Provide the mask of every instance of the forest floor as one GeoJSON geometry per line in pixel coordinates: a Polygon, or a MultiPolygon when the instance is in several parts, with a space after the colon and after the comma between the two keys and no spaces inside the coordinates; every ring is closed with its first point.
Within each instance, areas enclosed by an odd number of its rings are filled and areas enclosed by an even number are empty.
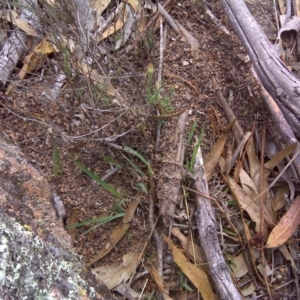
{"type": "MultiPolygon", "coordinates": [[[[53,102],[41,99],[41,92],[53,83],[53,68],[45,66],[42,75],[37,70],[31,78],[26,78],[22,87],[10,96],[6,96],[1,111],[1,128],[20,148],[30,163],[46,177],[52,188],[61,199],[66,209],[65,225],[118,215],[121,216],[85,234],[85,230],[98,223],[88,224],[69,231],[74,241],[74,249],[89,264],[110,239],[112,233],[120,222],[121,218],[132,200],[138,200],[138,206],[131,221],[131,225],[124,236],[105,257],[94,263],[92,267],[117,265],[122,263],[125,254],[131,252],[141,252],[151,233],[151,226],[148,219],[150,198],[149,193],[159,181],[160,169],[165,153],[169,151],[177,126],[177,116],[156,120],[150,117],[156,114],[158,105],[162,105],[169,115],[188,109],[188,116],[184,136],[187,141],[192,125],[196,124],[194,135],[186,150],[185,161],[191,159],[199,134],[203,132],[201,146],[204,159],[228,124],[212,84],[212,77],[216,78],[223,95],[227,100],[244,132],[255,130],[260,133],[264,124],[275,137],[276,132],[259,92],[250,68],[251,64],[237,36],[233,33],[220,3],[216,1],[210,5],[211,11],[229,31],[229,36],[214,24],[200,4],[187,0],[174,4],[168,13],[200,42],[199,52],[193,54],[189,43],[171,29],[168,29],[162,67],[163,84],[160,92],[163,103],[150,103],[148,91],[149,87],[147,71],[153,64],[155,81],[160,64],[159,30],[155,32],[150,28],[143,39],[127,54],[125,48],[136,41],[130,39],[124,49],[110,52],[102,66],[107,75],[112,69],[111,83],[120,96],[118,100],[90,90],[83,76],[76,81],[70,81],[63,89],[59,99],[53,102]],[[79,168],[73,160],[80,162],[100,178],[118,166],[118,170],[105,181],[122,196],[119,200],[79,168]],[[132,148],[151,164],[153,179],[149,179],[147,167],[139,158],[124,151],[123,146],[132,148]],[[157,123],[160,124],[160,143],[156,145],[157,123]],[[91,102],[91,92],[94,97],[91,102]]],[[[164,250],[164,281],[174,299],[200,299],[197,290],[174,263],[170,251],[164,250]]],[[[158,289],[150,267],[157,265],[156,245],[151,238],[130,288],[141,294],[144,285],[143,299],[157,299],[151,293],[158,289]]],[[[268,264],[274,272],[268,278],[274,299],[293,299],[293,284],[284,284],[290,280],[290,265],[279,253],[274,261],[268,255],[268,264]],[[275,288],[286,285],[279,291],[275,288]]],[[[243,225],[234,202],[217,169],[209,183],[210,195],[219,199],[226,212],[239,228],[243,225]]],[[[222,251],[230,267],[243,249],[229,234],[230,230],[223,213],[216,207],[216,224],[222,251]]],[[[174,223],[184,235],[192,234],[194,241],[198,241],[195,219],[190,222],[188,216],[194,201],[193,195],[182,188],[180,192],[182,202],[178,203],[174,223]]],[[[247,271],[243,276],[235,277],[236,285],[245,292],[255,278],[257,286],[245,296],[249,299],[270,299],[266,286],[247,271]]],[[[268,28],[274,28],[275,23],[272,19],[271,4],[262,2],[257,10],[265,14],[268,28]]],[[[189,177],[182,179],[182,186],[189,186],[189,177]]],[[[151,81],[151,92],[155,93],[155,84],[151,81]]],[[[228,149],[233,142],[233,134],[228,141],[228,149]]],[[[162,223],[158,222],[157,227],[163,233],[162,223]]],[[[159,206],[156,202],[156,216],[159,206]]],[[[115,292],[117,298],[122,296],[115,292]]]]}

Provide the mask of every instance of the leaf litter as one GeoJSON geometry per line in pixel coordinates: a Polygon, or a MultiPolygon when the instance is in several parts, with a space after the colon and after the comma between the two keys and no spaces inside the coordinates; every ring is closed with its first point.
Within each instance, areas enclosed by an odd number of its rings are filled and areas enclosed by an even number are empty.
{"type": "MultiPolygon", "coordinates": [[[[289,186],[282,182],[274,188],[275,183],[279,183],[280,173],[271,183],[267,182],[271,174],[276,172],[276,166],[294,151],[296,145],[291,145],[280,151],[267,162],[261,162],[257,154],[256,145],[251,134],[247,131],[236,151],[236,155],[229,155],[230,161],[227,168],[222,168],[224,181],[228,186],[231,192],[226,191],[225,185],[222,186],[222,193],[227,195],[222,199],[214,199],[224,209],[217,212],[228,215],[237,229],[230,232],[240,234],[233,239],[228,238],[231,225],[226,222],[226,218],[219,216],[220,224],[218,233],[223,244],[224,255],[230,253],[227,261],[237,279],[243,278],[252,268],[254,275],[261,281],[265,280],[260,276],[256,274],[258,268],[264,273],[263,268],[273,271],[273,267],[269,261],[270,267],[261,263],[259,253],[261,247],[279,259],[278,251],[271,252],[273,248],[278,248],[296,271],[296,267],[292,253],[291,248],[297,236],[293,236],[299,225],[299,197],[289,206],[284,195],[289,195],[289,186]],[[227,199],[235,200],[236,206],[227,199]],[[232,174],[233,168],[237,169],[236,174],[232,174]],[[237,241],[246,240],[243,245],[237,241]],[[233,251],[235,246],[239,251],[233,251]],[[262,227],[265,232],[260,232],[262,227]],[[275,195],[273,200],[273,190],[275,195]]],[[[171,232],[181,243],[183,250],[179,249],[169,237],[163,236],[173,255],[174,261],[200,293],[204,299],[217,299],[209,274],[204,256],[201,248],[179,230],[180,227],[173,227],[171,232]],[[193,262],[201,266],[196,266],[187,260],[187,255],[193,262]]],[[[126,238],[132,225],[143,227],[143,222],[137,223],[138,208],[142,202],[132,198],[130,204],[126,204],[126,212],[122,222],[113,228],[107,239],[102,239],[102,248],[98,251],[93,248],[93,257],[89,256],[90,265],[94,263],[115,250],[118,252],[118,247],[126,238]]],[[[129,280],[132,275],[137,271],[139,263],[149,241],[142,248],[134,252],[127,248],[120,264],[111,264],[98,268],[93,269],[94,273],[112,289],[129,280]]],[[[219,128],[223,133],[211,147],[212,151],[206,150],[205,162],[206,178],[212,182],[220,180],[218,163],[222,160],[226,161],[225,157],[226,147],[233,140],[231,130],[236,121],[232,121],[225,129],[219,128]]],[[[115,35],[122,27],[121,38],[112,40],[116,49],[125,44],[129,37],[134,35],[133,26],[126,26],[132,17],[126,9],[119,7],[114,12],[120,11],[114,25],[103,24],[101,40],[115,35]]],[[[83,75],[88,75],[94,83],[100,85],[105,94],[118,98],[112,102],[120,107],[129,107],[108,78],[89,65],[82,62],[79,66],[83,75]]],[[[48,55],[59,51],[51,40],[44,39],[38,44],[33,52],[28,56],[20,77],[24,78],[27,72],[32,72],[45,61],[48,55]],[[37,52],[41,54],[39,58],[35,57],[37,52]]],[[[199,43],[190,32],[177,22],[175,26],[189,46],[196,52],[199,48],[199,43]]],[[[154,282],[159,291],[166,291],[165,283],[159,271],[154,267],[149,268],[154,282]]],[[[140,159],[146,165],[149,177],[156,175],[149,163],[140,153],[144,139],[138,146],[138,151],[132,149],[135,145],[130,144],[131,148],[140,159]]],[[[248,287],[240,287],[244,296],[251,295],[258,286],[253,277],[248,287]]],[[[81,218],[77,210],[70,210],[69,225],[73,225],[81,218]]],[[[103,187],[118,198],[123,199],[122,193],[101,181],[103,187]]],[[[136,14],[141,12],[140,3],[136,1],[128,1],[126,7],[130,6],[136,14]]],[[[77,161],[77,165],[96,182],[100,178],[77,161]]],[[[15,25],[31,35],[37,35],[28,24],[20,23],[15,25]]],[[[98,14],[102,15],[103,11],[108,8],[110,1],[101,1],[102,6],[95,7],[98,14]]],[[[203,102],[208,97],[197,89],[198,81],[191,85],[203,102]]],[[[69,39],[61,37],[65,44],[74,52],[76,45],[69,39]]],[[[184,104],[175,102],[176,112],[185,110],[184,104]]],[[[146,29],[141,17],[137,25],[142,32],[146,29]]],[[[182,97],[186,96],[179,90],[184,88],[177,81],[177,93],[182,97]]],[[[61,183],[57,186],[64,193],[70,188],[61,183]]],[[[135,169],[141,170],[144,166],[139,166],[136,161],[130,165],[135,169]]],[[[74,241],[76,234],[73,229],[69,231],[74,241]]],[[[203,143],[213,136],[207,135],[203,138],[203,143]]],[[[67,173],[73,173],[73,167],[68,166],[67,173]]],[[[139,171],[140,177],[145,177],[147,172],[139,171]]],[[[190,117],[195,120],[199,116],[198,112],[190,117]]],[[[196,107],[195,102],[189,103],[198,110],[203,108],[196,107]]],[[[62,154],[60,164],[66,165],[62,154]]],[[[209,92],[208,87],[203,85],[203,91],[209,92]]],[[[86,197],[89,193],[82,192],[82,198],[86,197]]],[[[134,185],[135,178],[132,179],[134,190],[138,187],[134,185]]],[[[16,130],[11,136],[19,136],[16,130]]],[[[151,237],[149,230],[143,231],[151,237]]],[[[148,133],[149,127],[144,132],[146,137],[148,133]]],[[[189,61],[194,60],[194,52],[189,61]]],[[[179,79],[179,75],[169,77],[179,79]]],[[[165,124],[166,130],[171,122],[165,124]]],[[[56,178],[60,172],[55,171],[56,178]]],[[[103,230],[99,230],[101,234],[105,234],[103,230]]],[[[208,42],[210,41],[210,37],[206,37],[208,42]]],[[[141,133],[145,129],[140,127],[141,133]]],[[[145,187],[144,194],[148,193],[145,187]]],[[[170,114],[170,119],[175,117],[170,114]]],[[[90,15],[90,21],[94,20],[90,15]]],[[[206,54],[204,50],[203,59],[206,54]]]]}

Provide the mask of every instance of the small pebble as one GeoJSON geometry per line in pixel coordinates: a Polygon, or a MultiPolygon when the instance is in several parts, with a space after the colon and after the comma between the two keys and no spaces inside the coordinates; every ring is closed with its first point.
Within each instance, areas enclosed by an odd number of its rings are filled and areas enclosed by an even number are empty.
{"type": "Polygon", "coordinates": [[[167,253],[164,257],[164,262],[168,263],[173,262],[173,258],[172,255],[168,254],[167,253]]]}

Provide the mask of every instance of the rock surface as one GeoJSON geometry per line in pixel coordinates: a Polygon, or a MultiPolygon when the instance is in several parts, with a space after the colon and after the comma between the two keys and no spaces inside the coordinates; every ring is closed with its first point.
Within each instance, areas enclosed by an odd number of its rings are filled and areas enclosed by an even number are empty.
{"type": "Polygon", "coordinates": [[[93,276],[72,250],[70,237],[64,230],[62,220],[63,206],[58,197],[52,193],[47,182],[26,160],[19,150],[4,134],[0,132],[0,299],[113,299],[107,287],[96,282],[93,276]]]}

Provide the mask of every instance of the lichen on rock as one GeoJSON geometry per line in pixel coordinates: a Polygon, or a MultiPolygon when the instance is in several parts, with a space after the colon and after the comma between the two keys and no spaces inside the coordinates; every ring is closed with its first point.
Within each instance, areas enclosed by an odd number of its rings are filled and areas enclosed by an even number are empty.
{"type": "Polygon", "coordinates": [[[4,213],[0,211],[0,299],[7,299],[80,299],[85,296],[92,298],[97,299],[95,289],[87,285],[85,281],[80,275],[82,264],[76,257],[64,250],[52,246],[44,242],[37,236],[25,229],[4,213]]]}

